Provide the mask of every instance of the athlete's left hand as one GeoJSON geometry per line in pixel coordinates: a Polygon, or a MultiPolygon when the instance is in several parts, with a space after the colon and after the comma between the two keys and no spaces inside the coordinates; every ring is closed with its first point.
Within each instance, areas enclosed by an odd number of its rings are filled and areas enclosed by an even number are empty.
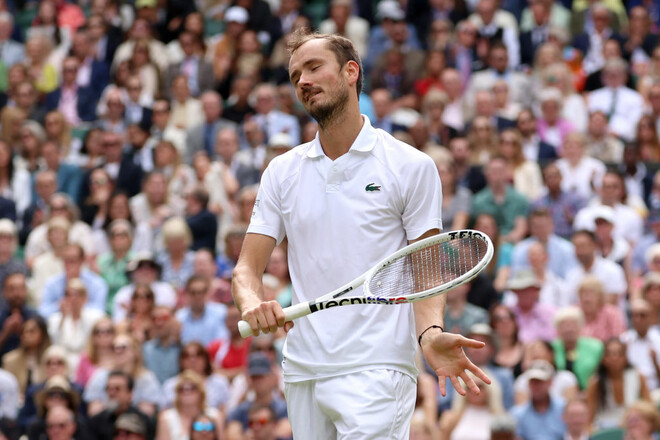
{"type": "Polygon", "coordinates": [[[444,397],[446,393],[446,378],[449,378],[457,392],[461,395],[466,395],[466,391],[458,379],[460,377],[468,389],[476,394],[480,392],[477,385],[468,373],[468,371],[489,385],[491,382],[487,375],[468,358],[463,351],[464,347],[480,349],[485,346],[483,342],[467,338],[458,334],[437,331],[424,335],[422,342],[422,351],[428,363],[438,376],[440,392],[444,397]]]}

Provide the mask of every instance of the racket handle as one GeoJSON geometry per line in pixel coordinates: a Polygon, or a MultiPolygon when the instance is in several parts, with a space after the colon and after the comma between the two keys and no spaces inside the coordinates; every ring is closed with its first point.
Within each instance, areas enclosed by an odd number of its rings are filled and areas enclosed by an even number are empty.
{"type": "MultiPolygon", "coordinates": [[[[300,317],[305,316],[312,313],[309,302],[304,302],[283,309],[285,317],[285,321],[291,321],[300,317]]],[[[252,329],[247,321],[241,320],[238,324],[238,328],[240,333],[243,338],[253,335],[252,329]]]]}

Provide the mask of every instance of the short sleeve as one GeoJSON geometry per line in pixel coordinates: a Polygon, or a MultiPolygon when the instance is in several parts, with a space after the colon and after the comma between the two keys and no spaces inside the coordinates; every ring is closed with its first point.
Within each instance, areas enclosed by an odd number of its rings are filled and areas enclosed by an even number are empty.
{"type": "Polygon", "coordinates": [[[441,211],[442,203],[442,191],[440,179],[435,164],[429,156],[421,156],[420,160],[411,161],[411,170],[404,169],[402,173],[402,185],[405,204],[402,219],[408,241],[416,239],[426,232],[432,229],[442,229],[441,211]]]}
{"type": "Polygon", "coordinates": [[[253,233],[265,235],[275,238],[278,244],[284,239],[285,235],[284,224],[281,213],[281,204],[279,188],[280,186],[276,178],[277,170],[277,161],[272,161],[264,172],[261,181],[248,229],[248,233],[253,233]]]}

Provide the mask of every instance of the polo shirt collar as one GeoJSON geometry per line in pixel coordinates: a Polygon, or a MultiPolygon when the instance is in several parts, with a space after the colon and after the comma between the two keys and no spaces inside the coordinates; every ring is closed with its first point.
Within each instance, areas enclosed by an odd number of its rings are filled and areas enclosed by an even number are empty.
{"type": "MultiPolygon", "coordinates": [[[[350,148],[349,153],[360,152],[369,152],[375,147],[377,138],[378,137],[376,131],[372,126],[369,119],[366,115],[362,115],[364,123],[362,128],[350,148]]],[[[311,143],[306,155],[310,158],[314,159],[325,155],[319,139],[318,131],[315,138],[311,143]]]]}

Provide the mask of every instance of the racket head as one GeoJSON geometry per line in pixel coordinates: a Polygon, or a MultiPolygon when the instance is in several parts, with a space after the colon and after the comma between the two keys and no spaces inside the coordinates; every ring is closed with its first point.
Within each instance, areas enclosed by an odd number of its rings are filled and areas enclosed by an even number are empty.
{"type": "Polygon", "coordinates": [[[364,295],[370,297],[396,299],[400,302],[414,302],[446,292],[475,278],[491,261],[494,251],[493,245],[489,237],[482,232],[471,230],[459,230],[432,236],[409,245],[382,261],[367,274],[364,284],[364,295]]]}

